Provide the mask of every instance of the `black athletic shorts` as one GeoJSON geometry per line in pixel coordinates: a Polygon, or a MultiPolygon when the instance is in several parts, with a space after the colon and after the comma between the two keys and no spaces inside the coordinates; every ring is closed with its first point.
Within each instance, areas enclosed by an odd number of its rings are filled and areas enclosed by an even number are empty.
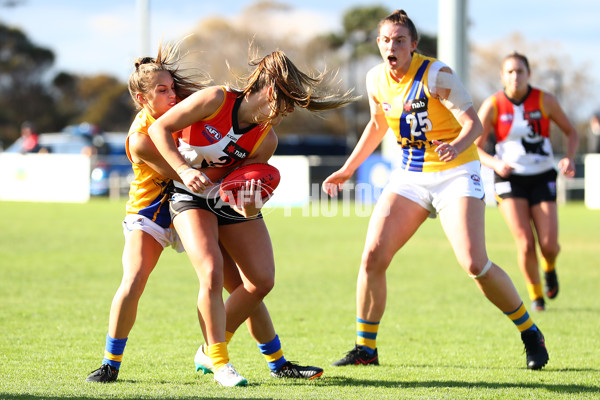
{"type": "Polygon", "coordinates": [[[200,209],[209,211],[214,214],[217,218],[219,226],[240,223],[263,217],[261,212],[254,218],[246,218],[235,211],[229,204],[218,197],[214,198],[206,198],[193,195],[187,191],[177,187],[173,187],[170,194],[169,199],[171,217],[173,218],[178,214],[184,211],[192,209],[200,209]]]}
{"type": "Polygon", "coordinates": [[[524,198],[528,200],[530,207],[545,201],[556,202],[556,183],[557,171],[553,169],[546,172],[534,175],[511,175],[507,178],[503,178],[494,173],[494,185],[496,196],[499,200],[509,198],[524,198]]]}

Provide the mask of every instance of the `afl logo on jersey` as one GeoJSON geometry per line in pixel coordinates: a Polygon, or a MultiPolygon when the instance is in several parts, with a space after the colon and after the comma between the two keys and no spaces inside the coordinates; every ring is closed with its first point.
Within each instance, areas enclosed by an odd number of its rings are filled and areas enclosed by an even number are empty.
{"type": "Polygon", "coordinates": [[[386,113],[390,112],[392,108],[391,104],[385,102],[381,104],[382,108],[386,113]]]}
{"type": "Polygon", "coordinates": [[[499,121],[502,123],[512,123],[513,118],[513,114],[501,114],[499,117],[499,121]]]}
{"type": "Polygon", "coordinates": [[[218,142],[222,137],[221,133],[215,128],[211,126],[207,125],[206,125],[204,129],[202,131],[203,136],[212,144],[218,142]]]}

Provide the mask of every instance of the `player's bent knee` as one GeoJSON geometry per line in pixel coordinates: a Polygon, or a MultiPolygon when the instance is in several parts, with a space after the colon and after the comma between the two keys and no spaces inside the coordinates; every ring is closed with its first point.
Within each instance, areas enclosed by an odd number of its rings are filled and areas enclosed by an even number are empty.
{"type": "Polygon", "coordinates": [[[493,264],[490,259],[489,261],[489,258],[487,262],[479,274],[469,274],[470,277],[474,279],[478,279],[484,276],[490,269],[493,264]]]}
{"type": "Polygon", "coordinates": [[[361,267],[365,273],[370,274],[377,274],[385,272],[391,261],[392,257],[386,255],[381,251],[365,251],[362,256],[361,263],[361,267]]]}
{"type": "Polygon", "coordinates": [[[263,298],[267,296],[274,287],[274,277],[270,277],[257,281],[255,281],[250,284],[245,285],[246,290],[251,294],[259,298],[263,298]]]}
{"type": "Polygon", "coordinates": [[[556,243],[548,244],[550,243],[540,243],[540,251],[544,257],[548,258],[555,257],[557,256],[560,251],[560,246],[556,243]]]}

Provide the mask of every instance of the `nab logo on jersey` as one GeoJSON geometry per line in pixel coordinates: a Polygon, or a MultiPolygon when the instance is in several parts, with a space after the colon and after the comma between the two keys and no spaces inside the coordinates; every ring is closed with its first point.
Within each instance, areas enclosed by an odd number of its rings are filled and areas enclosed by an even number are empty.
{"type": "Polygon", "coordinates": [[[427,108],[428,100],[425,96],[424,98],[409,100],[404,104],[403,108],[406,113],[416,113],[424,111],[427,111],[427,108]]]}
{"type": "Polygon", "coordinates": [[[542,119],[542,114],[540,110],[535,110],[533,111],[532,111],[524,113],[524,118],[528,120],[538,120],[542,119]]]}
{"type": "Polygon", "coordinates": [[[241,160],[246,158],[249,154],[249,152],[245,149],[235,143],[235,142],[231,141],[225,146],[224,151],[227,155],[236,160],[241,160]]]}
{"type": "Polygon", "coordinates": [[[204,129],[202,131],[203,136],[207,139],[210,144],[212,144],[218,142],[222,137],[221,133],[215,128],[211,126],[207,125],[206,125],[204,129]]]}

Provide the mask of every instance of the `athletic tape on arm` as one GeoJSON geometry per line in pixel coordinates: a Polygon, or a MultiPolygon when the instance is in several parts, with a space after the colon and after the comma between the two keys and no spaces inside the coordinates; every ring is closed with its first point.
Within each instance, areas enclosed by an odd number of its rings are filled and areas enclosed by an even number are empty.
{"type": "Polygon", "coordinates": [[[447,99],[441,98],[442,103],[451,111],[456,119],[463,112],[472,107],[472,99],[462,83],[454,73],[440,70],[435,79],[435,87],[439,90],[450,90],[447,99]]]}

